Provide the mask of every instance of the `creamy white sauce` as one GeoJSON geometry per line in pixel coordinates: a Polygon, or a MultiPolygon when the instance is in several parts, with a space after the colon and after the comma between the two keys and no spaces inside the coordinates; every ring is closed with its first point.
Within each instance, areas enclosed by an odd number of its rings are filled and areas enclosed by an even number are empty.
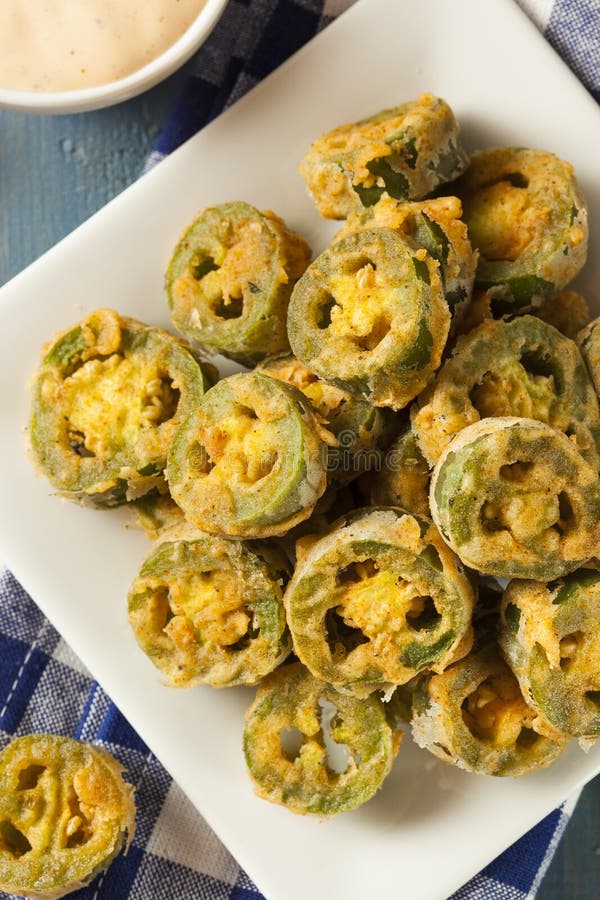
{"type": "Polygon", "coordinates": [[[72,90],[104,84],[131,74],[161,54],[185,32],[205,4],[206,0],[0,0],[0,87],[43,92],[72,90]]]}

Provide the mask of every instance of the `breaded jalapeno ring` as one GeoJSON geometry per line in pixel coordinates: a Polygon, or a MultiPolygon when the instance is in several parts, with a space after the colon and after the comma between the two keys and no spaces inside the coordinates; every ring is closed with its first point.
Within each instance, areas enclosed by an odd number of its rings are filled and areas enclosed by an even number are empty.
{"type": "Polygon", "coordinates": [[[593,382],[596,392],[600,397],[600,317],[595,319],[581,331],[577,337],[577,341],[581,352],[593,382]]]}
{"type": "Polygon", "coordinates": [[[106,868],[132,838],[135,828],[135,810],[132,787],[123,781],[121,765],[105,750],[70,738],[53,735],[33,734],[15,739],[0,754],[0,889],[8,893],[37,898],[58,898],[84,887],[106,868]]]}
{"type": "Polygon", "coordinates": [[[129,620],[139,645],[174,687],[189,686],[202,682],[217,687],[255,684],[281,662],[291,649],[282,601],[283,588],[289,574],[287,562],[281,553],[268,544],[256,546],[203,534],[188,526],[182,526],[154,547],[144,562],[129,592],[129,620]]]}
{"type": "Polygon", "coordinates": [[[308,537],[314,539],[314,535],[323,535],[328,532],[341,516],[354,510],[364,504],[364,495],[357,481],[353,481],[342,486],[338,485],[330,487],[320,499],[310,517],[288,532],[281,538],[275,539],[289,559],[296,563],[296,548],[300,539],[308,537]]]}
{"type": "Polygon", "coordinates": [[[489,320],[460,340],[452,357],[444,363],[435,380],[419,399],[412,411],[412,423],[420,448],[430,463],[435,464],[454,436],[467,426],[487,417],[516,416],[540,420],[568,435],[586,460],[597,469],[600,464],[600,413],[597,397],[576,344],[536,317],[527,315],[508,322],[489,320]]]}
{"type": "Polygon", "coordinates": [[[389,410],[377,408],[345,391],[319,378],[291,353],[269,358],[258,366],[257,370],[294,386],[304,394],[337,440],[337,446],[329,448],[328,473],[330,481],[338,484],[347,482],[380,463],[383,451],[388,446],[396,431],[395,414],[389,410]]]}
{"type": "Polygon", "coordinates": [[[166,275],[166,287],[173,323],[186,337],[209,353],[219,353],[246,365],[252,365],[266,356],[284,351],[289,347],[286,332],[286,314],[291,289],[310,261],[311,252],[304,240],[288,230],[282,220],[270,212],[262,213],[244,202],[230,202],[205,210],[185,232],[175,250],[166,275]]]}
{"type": "Polygon", "coordinates": [[[570,339],[575,340],[582,329],[589,324],[592,318],[588,302],[583,296],[574,291],[562,291],[554,297],[547,300],[539,307],[535,309],[534,314],[555,328],[570,339]]]}
{"type": "Polygon", "coordinates": [[[371,798],[389,773],[401,739],[401,733],[388,723],[384,703],[375,696],[360,700],[341,694],[332,687],[316,680],[298,663],[282,666],[263,681],[247,714],[244,733],[244,749],[247,765],[259,797],[283,805],[295,813],[329,816],[355,808],[371,798]],[[339,745],[340,760],[329,760],[326,732],[330,744],[339,745]]]}
{"type": "Polygon", "coordinates": [[[183,524],[185,520],[183,513],[172,498],[169,493],[160,493],[155,490],[130,504],[134,525],[142,530],[150,540],[156,540],[172,528],[183,524]]]}
{"type": "Polygon", "coordinates": [[[381,469],[370,476],[370,500],[373,505],[398,506],[415,515],[429,517],[429,488],[431,472],[427,463],[420,451],[413,432],[409,426],[403,432],[390,447],[385,455],[381,469]]]}
{"type": "Polygon", "coordinates": [[[600,573],[581,570],[549,584],[518,580],[511,582],[504,595],[500,641],[504,654],[520,682],[525,697],[553,727],[573,737],[600,737],[600,573]]]}
{"type": "Polygon", "coordinates": [[[586,261],[588,235],[587,210],[585,202],[570,165],[546,151],[502,147],[484,150],[473,154],[469,168],[464,176],[453,188],[463,202],[464,215],[472,243],[481,252],[475,282],[482,288],[503,284],[507,290],[507,301],[516,309],[531,307],[532,301],[553,295],[575,277],[586,261]]]}
{"type": "Polygon", "coordinates": [[[288,331],[293,353],[320,377],[375,405],[401,409],[422,390],[439,364],[449,331],[450,315],[438,272],[438,264],[408,239],[387,228],[358,231],[337,242],[314,261],[294,288],[288,312],[288,331]]]}
{"type": "Polygon", "coordinates": [[[303,547],[300,542],[297,568],[283,598],[296,654],[317,678],[361,697],[377,689],[405,683],[428,666],[439,672],[470,648],[474,593],[458,559],[447,548],[430,521],[417,518],[398,508],[364,509],[348,516],[324,537],[303,547]]]}
{"type": "Polygon", "coordinates": [[[86,504],[101,507],[114,506],[143,495],[158,485],[164,486],[163,474],[168,448],[176,428],[201,398],[209,381],[186,344],[157,327],[150,327],[106,309],[100,309],[55,339],[46,351],[34,382],[30,436],[34,458],[40,469],[64,497],[86,504]]]}
{"type": "Polygon", "coordinates": [[[489,575],[545,580],[559,577],[578,568],[597,553],[600,537],[600,485],[597,473],[581,456],[569,437],[535,420],[508,417],[483,419],[460,432],[441,457],[433,473],[430,494],[432,515],[443,537],[466,565],[489,575]]]}
{"type": "Polygon", "coordinates": [[[455,197],[446,197],[418,202],[399,202],[385,196],[374,206],[360,212],[351,214],[346,224],[337,234],[336,240],[359,229],[387,227],[407,236],[439,263],[446,300],[453,314],[461,311],[471,298],[477,262],[477,256],[470,243],[465,223],[461,220],[462,208],[460,200],[455,197]]]}
{"type": "Polygon", "coordinates": [[[489,637],[467,656],[441,674],[423,675],[412,695],[411,730],[416,743],[444,761],[470,772],[496,776],[520,776],[548,766],[566,748],[567,740],[547,727],[521,693],[517,680],[502,658],[494,640],[489,637]]]}
{"type": "Polygon", "coordinates": [[[485,321],[492,319],[501,319],[505,316],[511,316],[527,312],[551,325],[566,337],[576,341],[578,334],[591,320],[591,315],[589,305],[583,296],[573,291],[562,291],[555,295],[546,298],[530,310],[516,310],[510,301],[510,295],[503,286],[495,286],[485,290],[475,289],[471,301],[465,310],[455,331],[457,335],[467,334],[485,321]]]}
{"type": "Polygon", "coordinates": [[[171,494],[189,521],[202,530],[227,536],[263,537],[282,534],[309,516],[326,486],[327,445],[323,441],[333,439],[318,422],[307,400],[300,391],[269,376],[254,372],[234,375],[222,380],[209,390],[175,435],[168,457],[168,478],[171,494]]]}
{"type": "Polygon", "coordinates": [[[316,140],[309,149],[300,166],[300,172],[313,196],[320,213],[327,218],[345,218],[350,212],[374,205],[384,194],[399,200],[419,199],[430,193],[438,186],[457,177],[465,170],[468,161],[459,141],[459,128],[452,111],[445,101],[430,94],[422,94],[414,101],[389,109],[363,120],[336,128],[316,140]]]}

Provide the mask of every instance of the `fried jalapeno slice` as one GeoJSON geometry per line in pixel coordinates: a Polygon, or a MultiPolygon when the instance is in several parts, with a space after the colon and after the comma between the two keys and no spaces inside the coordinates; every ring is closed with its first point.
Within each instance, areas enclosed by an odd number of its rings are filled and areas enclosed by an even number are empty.
{"type": "Polygon", "coordinates": [[[444,538],[465,564],[486,574],[510,578],[553,579],[573,571],[597,554],[600,537],[600,484],[597,473],[581,456],[569,438],[545,424],[527,418],[485,418],[460,432],[442,455],[433,473],[430,494],[430,502],[433,518],[444,538]]]}
{"type": "Polygon", "coordinates": [[[494,640],[488,638],[466,657],[442,673],[422,676],[412,696],[411,730],[416,743],[442,760],[470,772],[496,776],[521,776],[550,765],[566,747],[568,741],[542,722],[533,707],[525,701],[515,677],[502,658],[494,640]]]}
{"type": "Polygon", "coordinates": [[[421,450],[432,465],[436,463],[455,435],[467,426],[487,417],[515,416],[539,420],[568,435],[584,458],[597,469],[600,465],[600,413],[597,397],[576,344],[536,317],[525,315],[509,321],[486,321],[459,342],[452,357],[445,362],[433,383],[418,400],[412,411],[412,423],[421,450]]]}
{"type": "Polygon", "coordinates": [[[528,312],[555,328],[566,337],[576,341],[580,331],[592,320],[589,305],[583,296],[574,291],[562,291],[555,295],[545,298],[529,311],[516,311],[510,301],[508,291],[502,286],[496,286],[485,290],[475,289],[472,299],[461,318],[455,333],[459,335],[466,334],[489,319],[498,319],[528,312]]]}
{"type": "Polygon", "coordinates": [[[471,298],[478,256],[470,244],[466,225],[462,220],[462,203],[457,197],[445,197],[417,202],[400,202],[384,196],[375,206],[349,216],[347,222],[336,236],[336,240],[362,229],[387,227],[409,237],[417,246],[426,250],[430,257],[438,262],[446,300],[454,316],[460,315],[471,298]]]}
{"type": "Polygon", "coordinates": [[[295,564],[297,556],[296,551],[297,546],[303,547],[301,539],[309,537],[314,540],[316,535],[322,535],[329,531],[340,517],[364,505],[364,494],[359,481],[355,480],[344,485],[329,487],[317,503],[311,516],[295,527],[284,536],[275,540],[289,559],[295,564]]]}
{"type": "Polygon", "coordinates": [[[534,311],[535,315],[554,327],[564,335],[575,341],[580,331],[589,324],[592,318],[588,302],[581,294],[570,290],[561,292],[554,297],[548,299],[534,311]]]}
{"type": "Polygon", "coordinates": [[[386,453],[380,471],[372,474],[370,480],[370,500],[374,506],[398,506],[418,516],[429,517],[429,490],[431,471],[419,448],[413,432],[410,427],[406,427],[386,453]]]}
{"type": "Polygon", "coordinates": [[[577,341],[597,394],[600,396],[600,316],[591,322],[577,335],[577,341]]]}
{"type": "Polygon", "coordinates": [[[287,656],[291,648],[282,601],[283,589],[289,577],[289,567],[283,555],[269,543],[253,545],[204,534],[184,524],[155,546],[145,560],[130,590],[128,599],[129,619],[139,645],[172,686],[181,687],[204,683],[217,687],[255,684],[287,656]]]}
{"type": "Polygon", "coordinates": [[[506,287],[506,302],[516,310],[529,308],[541,299],[553,295],[575,277],[585,263],[588,239],[587,208],[571,166],[550,153],[539,150],[499,147],[473,153],[468,171],[453,188],[463,202],[464,215],[472,243],[480,253],[476,282],[482,289],[501,284],[506,287]]]}
{"type": "Polygon", "coordinates": [[[292,385],[303,393],[336,439],[338,445],[330,447],[328,463],[328,475],[331,483],[340,484],[350,481],[371,468],[380,464],[383,450],[387,448],[396,431],[396,416],[389,410],[377,408],[345,391],[319,378],[291,353],[267,359],[257,367],[259,371],[292,385]]]}
{"type": "Polygon", "coordinates": [[[327,442],[333,442],[332,436],[321,426],[304,395],[291,386],[261,373],[253,372],[234,375],[222,380],[209,390],[175,435],[168,457],[168,478],[171,494],[190,522],[203,531],[233,537],[264,537],[282,534],[309,516],[326,487],[327,442]]]}
{"type": "Polygon", "coordinates": [[[389,724],[383,703],[374,695],[362,701],[342,694],[312,677],[300,663],[294,663],[282,667],[267,677],[258,689],[256,698],[246,714],[244,737],[244,754],[258,797],[286,806],[292,812],[326,817],[353,809],[367,801],[375,794],[390,771],[401,740],[401,733],[389,724]]]}
{"type": "Polygon", "coordinates": [[[185,521],[183,512],[168,493],[160,493],[155,490],[130,504],[130,509],[133,514],[133,526],[142,530],[150,540],[155,541],[176,526],[182,525],[185,521]]]}
{"type": "Polygon", "coordinates": [[[168,448],[176,428],[201,398],[208,383],[204,372],[186,345],[160,328],[150,327],[106,309],[99,309],[53,341],[46,351],[34,381],[30,435],[31,446],[36,464],[62,496],[90,506],[111,507],[134,499],[165,483],[163,475],[168,448]]]}
{"type": "Polygon", "coordinates": [[[294,355],[307,365],[317,376],[375,405],[401,409],[422,390],[439,364],[449,331],[450,315],[439,276],[437,262],[407,238],[387,228],[359,231],[341,239],[314,261],[294,288],[288,312],[288,333],[294,355]]]}
{"type": "Polygon", "coordinates": [[[520,580],[512,581],[506,590],[503,601],[500,641],[504,654],[520,683],[524,695],[535,709],[554,727],[567,735],[596,738],[600,736],[600,572],[581,570],[549,584],[520,580]]]}
{"type": "Polygon", "coordinates": [[[344,518],[329,534],[313,542],[298,543],[298,566],[283,598],[296,654],[316,677],[357,696],[367,696],[371,691],[405,683],[428,666],[439,672],[470,649],[474,592],[457,558],[450,552],[431,523],[396,508],[382,508],[361,510],[344,518]]]}
{"type": "Polygon", "coordinates": [[[289,348],[286,331],[286,315],[291,289],[310,261],[311,251],[304,240],[287,229],[283,221],[272,212],[260,212],[245,202],[230,202],[204,210],[184,234],[175,250],[166,274],[166,289],[173,322],[177,329],[206,352],[222,354],[249,367],[269,355],[284,351],[289,348]]]}
{"type": "Polygon", "coordinates": [[[135,810],[132,787],[122,779],[122,766],[104,749],[56,735],[34,734],[14,739],[0,754],[0,889],[8,893],[37,898],[58,898],[85,886],[110,864],[124,846],[130,844],[135,828],[135,810]]]}
{"type": "Polygon", "coordinates": [[[344,219],[350,213],[375,204],[383,195],[399,200],[421,199],[440,185],[457,177],[465,170],[468,160],[459,142],[459,128],[453,113],[445,101],[425,92],[415,100],[381,112],[358,122],[338,127],[314,141],[301,163],[300,173],[312,194],[319,211],[325,218],[344,219]]]}

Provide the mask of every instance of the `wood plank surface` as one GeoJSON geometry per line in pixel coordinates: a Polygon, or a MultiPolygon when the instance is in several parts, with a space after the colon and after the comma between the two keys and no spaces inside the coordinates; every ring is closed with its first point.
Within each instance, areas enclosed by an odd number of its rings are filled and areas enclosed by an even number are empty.
{"type": "Polygon", "coordinates": [[[139,176],[145,159],[152,148],[162,123],[180,90],[187,71],[182,70],[151,91],[126,103],[95,112],[61,116],[32,115],[0,110],[0,284],[5,282],[103,206],[139,176]]]}
{"type": "MultiPolygon", "coordinates": [[[[107,110],[68,116],[36,116],[0,110],[0,283],[5,282],[96,211],[138,177],[164,120],[186,77],[185,68],[162,84],[138,98],[107,110]]],[[[600,777],[586,788],[538,895],[539,900],[593,900],[600,897],[600,777]]],[[[481,810],[482,827],[486,827],[486,810],[481,810]]]]}

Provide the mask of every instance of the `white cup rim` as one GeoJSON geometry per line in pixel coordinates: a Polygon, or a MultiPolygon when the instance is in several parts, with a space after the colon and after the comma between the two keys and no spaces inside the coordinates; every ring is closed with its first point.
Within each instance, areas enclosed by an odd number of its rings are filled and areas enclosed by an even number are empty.
{"type": "Polygon", "coordinates": [[[166,78],[187,61],[206,39],[217,23],[228,0],[206,0],[205,4],[187,30],[165,51],[138,70],[118,80],[87,88],[50,92],[24,91],[0,87],[0,107],[28,112],[55,113],[78,112],[106,107],[131,98],[166,78]]]}

